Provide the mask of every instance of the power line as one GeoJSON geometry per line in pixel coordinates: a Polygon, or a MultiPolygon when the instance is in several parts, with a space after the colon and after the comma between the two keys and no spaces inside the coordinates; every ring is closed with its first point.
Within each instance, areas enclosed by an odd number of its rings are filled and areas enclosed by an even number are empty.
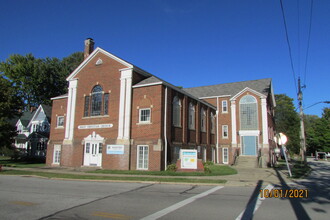
{"type": "Polygon", "coordinates": [[[311,0],[310,13],[309,26],[309,30],[307,44],[307,48],[305,60],[304,77],[304,86],[306,82],[307,71],[307,67],[309,52],[310,40],[312,25],[313,9],[313,2],[315,1],[311,0]]]}
{"type": "Polygon", "coordinates": [[[284,11],[283,3],[282,0],[280,0],[281,8],[284,24],[286,36],[286,39],[288,46],[290,59],[292,72],[293,74],[294,81],[296,92],[297,95],[298,93],[296,79],[294,67],[293,62],[292,56],[292,52],[290,42],[289,40],[287,26],[286,19],[284,11]]]}

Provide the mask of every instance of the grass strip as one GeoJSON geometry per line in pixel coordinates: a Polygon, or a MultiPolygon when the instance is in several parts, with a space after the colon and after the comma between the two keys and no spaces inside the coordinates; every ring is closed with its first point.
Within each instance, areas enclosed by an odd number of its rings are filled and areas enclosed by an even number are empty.
{"type": "Polygon", "coordinates": [[[307,175],[311,172],[312,169],[311,168],[308,164],[304,164],[303,162],[297,161],[298,162],[294,162],[293,166],[291,172],[292,170],[292,178],[301,178],[307,175]]]}
{"type": "Polygon", "coordinates": [[[86,173],[92,173],[111,174],[115,174],[136,175],[143,175],[164,176],[220,176],[237,174],[237,170],[231,167],[227,166],[215,165],[210,165],[212,166],[208,166],[211,172],[210,173],[204,172],[184,172],[164,171],[145,171],[131,170],[127,171],[119,170],[103,170],[89,171],[86,173]]]}
{"type": "Polygon", "coordinates": [[[216,184],[222,184],[228,182],[225,180],[203,179],[183,178],[168,178],[146,177],[131,177],[109,176],[100,176],[86,175],[64,174],[60,173],[42,172],[29,171],[19,170],[5,170],[1,172],[0,171],[0,175],[31,175],[44,177],[51,178],[74,179],[91,180],[106,180],[129,181],[141,181],[158,182],[187,183],[193,183],[216,184]]]}

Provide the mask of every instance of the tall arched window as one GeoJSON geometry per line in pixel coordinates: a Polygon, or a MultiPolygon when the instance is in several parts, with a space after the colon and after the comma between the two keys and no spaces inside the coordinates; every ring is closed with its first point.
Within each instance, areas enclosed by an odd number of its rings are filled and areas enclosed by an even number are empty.
{"type": "Polygon", "coordinates": [[[100,85],[95,85],[97,86],[94,86],[91,92],[91,96],[85,96],[84,116],[85,117],[91,116],[108,115],[109,107],[109,93],[105,93],[105,95],[102,88],[100,85]]]}
{"type": "Polygon", "coordinates": [[[176,126],[180,127],[181,125],[181,101],[176,95],[173,100],[173,125],[176,126]]]}
{"type": "Polygon", "coordinates": [[[188,121],[189,125],[189,129],[193,129],[191,130],[195,129],[195,105],[193,103],[189,103],[189,123],[188,121]]]}
{"type": "Polygon", "coordinates": [[[216,127],[215,126],[215,118],[216,118],[214,113],[212,112],[211,111],[210,116],[211,122],[210,120],[211,124],[211,133],[214,134],[215,134],[216,127]]]}
{"type": "Polygon", "coordinates": [[[102,101],[102,94],[103,90],[101,86],[100,85],[96,85],[92,90],[91,99],[92,99],[91,108],[91,116],[94,116],[101,115],[102,101]]]}
{"type": "Polygon", "coordinates": [[[245,95],[240,101],[240,121],[241,129],[244,130],[257,130],[258,128],[258,122],[257,101],[255,97],[250,95],[245,95]]]}
{"type": "Polygon", "coordinates": [[[201,108],[201,130],[202,132],[206,132],[206,112],[204,108],[201,108]]]}

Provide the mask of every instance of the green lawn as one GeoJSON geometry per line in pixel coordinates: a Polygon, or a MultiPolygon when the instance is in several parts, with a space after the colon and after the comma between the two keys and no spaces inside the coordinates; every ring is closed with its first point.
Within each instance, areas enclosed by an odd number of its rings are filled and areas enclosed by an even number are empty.
{"type": "Polygon", "coordinates": [[[221,184],[226,183],[226,180],[203,179],[183,178],[171,178],[149,177],[131,177],[109,176],[102,176],[84,175],[66,174],[46,172],[39,172],[20,170],[5,170],[1,172],[0,171],[0,175],[30,175],[51,178],[71,179],[96,180],[103,180],[126,181],[142,181],[157,182],[162,183],[160,182],[185,183],[190,183],[215,184],[221,184]]]}
{"type": "Polygon", "coordinates": [[[35,163],[30,161],[16,160],[11,160],[11,158],[10,157],[0,156],[0,165],[7,167],[23,168],[27,168],[44,167],[45,165],[45,163],[41,163],[39,162],[35,163]]]}
{"type": "Polygon", "coordinates": [[[144,175],[165,176],[217,176],[230,175],[237,174],[237,171],[233,168],[229,166],[223,165],[211,165],[209,166],[208,166],[211,172],[210,173],[202,172],[184,172],[164,171],[144,171],[132,170],[128,171],[116,170],[103,170],[89,171],[86,173],[94,173],[113,174],[117,174],[138,175],[144,175]]]}

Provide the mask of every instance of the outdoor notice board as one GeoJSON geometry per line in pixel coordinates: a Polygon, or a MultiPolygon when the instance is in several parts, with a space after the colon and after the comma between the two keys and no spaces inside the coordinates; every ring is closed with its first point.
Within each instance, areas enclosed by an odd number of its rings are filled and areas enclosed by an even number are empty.
{"type": "Polygon", "coordinates": [[[107,149],[106,150],[107,154],[124,154],[124,145],[107,145],[107,149]]]}
{"type": "Polygon", "coordinates": [[[181,164],[181,169],[197,169],[197,150],[186,150],[182,149],[180,152],[181,164]]]}

